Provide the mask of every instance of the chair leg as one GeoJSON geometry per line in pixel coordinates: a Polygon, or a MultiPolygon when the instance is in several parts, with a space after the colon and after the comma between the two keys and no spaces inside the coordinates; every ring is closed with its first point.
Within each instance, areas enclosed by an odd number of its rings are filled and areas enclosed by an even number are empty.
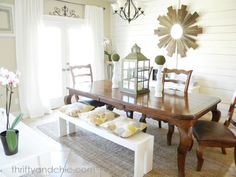
{"type": "Polygon", "coordinates": [[[162,128],[162,124],[161,121],[158,121],[159,128],[162,128]]]}
{"type": "Polygon", "coordinates": [[[133,111],[126,111],[126,116],[129,118],[133,119],[133,111]]]}
{"type": "Polygon", "coordinates": [[[197,167],[197,171],[201,171],[203,164],[204,161],[203,156],[204,147],[203,146],[199,146],[199,147],[196,152],[197,157],[198,161],[197,164],[198,162],[197,167]]]}
{"type": "Polygon", "coordinates": [[[222,154],[227,154],[225,148],[222,147],[221,150],[222,150],[222,154]]]}
{"type": "Polygon", "coordinates": [[[168,128],[167,139],[167,143],[170,147],[172,139],[172,138],[174,131],[175,126],[168,123],[168,128]]]}
{"type": "Polygon", "coordinates": [[[235,165],[236,167],[236,146],[234,149],[234,153],[235,165]]]}
{"type": "MultiPolygon", "coordinates": [[[[144,114],[143,113],[140,119],[140,122],[146,123],[146,115],[144,114]]],[[[146,128],[142,131],[145,132],[146,132],[147,128],[146,128]]]]}
{"type": "Polygon", "coordinates": [[[107,109],[111,111],[113,111],[114,107],[115,106],[109,105],[107,103],[106,108],[107,109]]]}
{"type": "Polygon", "coordinates": [[[189,151],[191,151],[194,143],[194,141],[193,139],[190,147],[189,146],[189,151]]]}
{"type": "Polygon", "coordinates": [[[76,102],[80,101],[79,100],[79,96],[77,95],[75,95],[76,102]]]}

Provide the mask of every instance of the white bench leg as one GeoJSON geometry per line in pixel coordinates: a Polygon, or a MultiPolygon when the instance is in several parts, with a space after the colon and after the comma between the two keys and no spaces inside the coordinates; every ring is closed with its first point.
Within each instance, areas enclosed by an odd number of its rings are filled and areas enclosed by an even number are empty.
{"type": "Polygon", "coordinates": [[[143,177],[145,173],[146,174],[152,170],[153,162],[153,153],[154,141],[154,137],[150,137],[149,139],[138,146],[137,147],[135,151],[135,155],[134,170],[134,177],[143,177]]]}
{"type": "Polygon", "coordinates": [[[49,153],[46,153],[47,155],[44,154],[37,156],[37,167],[46,168],[50,166],[52,164],[51,159],[49,153]]]}
{"type": "Polygon", "coordinates": [[[67,133],[71,134],[69,133],[74,133],[76,131],[76,127],[75,124],[69,122],[69,132],[67,133]]]}
{"type": "Polygon", "coordinates": [[[60,137],[66,135],[67,135],[67,127],[66,120],[63,119],[59,117],[59,135],[60,137]]]}
{"type": "Polygon", "coordinates": [[[136,146],[135,154],[134,165],[134,177],[143,177],[144,173],[144,166],[145,160],[144,162],[145,158],[144,160],[145,154],[145,148],[144,144],[140,144],[137,148],[136,146]]]}
{"type": "Polygon", "coordinates": [[[153,155],[154,141],[154,137],[150,137],[147,143],[146,144],[144,161],[144,174],[146,174],[152,170],[153,164],[153,155]]]}

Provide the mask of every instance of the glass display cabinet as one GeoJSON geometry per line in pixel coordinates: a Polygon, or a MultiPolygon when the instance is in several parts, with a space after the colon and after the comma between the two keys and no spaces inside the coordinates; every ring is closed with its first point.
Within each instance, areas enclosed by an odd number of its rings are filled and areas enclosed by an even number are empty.
{"type": "Polygon", "coordinates": [[[125,57],[122,61],[121,76],[121,90],[122,92],[126,92],[132,94],[141,94],[148,93],[149,91],[149,78],[150,64],[150,60],[145,57],[141,52],[141,48],[136,44],[132,47],[130,54],[125,57]]]}

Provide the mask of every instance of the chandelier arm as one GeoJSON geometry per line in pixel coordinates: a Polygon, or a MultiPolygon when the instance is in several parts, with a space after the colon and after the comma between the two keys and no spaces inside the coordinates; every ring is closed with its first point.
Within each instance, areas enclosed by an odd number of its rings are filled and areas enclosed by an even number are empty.
{"type": "Polygon", "coordinates": [[[129,18],[125,12],[125,8],[123,8],[122,10],[121,8],[120,15],[123,14],[122,18],[123,16],[123,19],[128,20],[129,18]],[[121,12],[122,12],[122,13],[121,14],[121,12]]]}
{"type": "Polygon", "coordinates": [[[140,9],[136,7],[133,1],[134,0],[130,0],[135,12],[135,15],[139,10],[140,9]]]}
{"type": "Polygon", "coordinates": [[[137,19],[136,18],[136,17],[138,13],[139,10],[138,9],[135,5],[133,1],[134,0],[131,0],[131,3],[134,9],[134,14],[131,20],[137,19]]]}
{"type": "Polygon", "coordinates": [[[127,21],[128,20],[129,22],[130,18],[130,0],[127,0],[127,1],[124,6],[122,10],[123,14],[127,21]],[[127,10],[127,15],[126,13],[127,10]]]}
{"type": "Polygon", "coordinates": [[[143,15],[143,10],[142,12],[141,8],[137,7],[139,8],[136,7],[133,1],[134,0],[131,0],[131,2],[134,8],[134,14],[132,19],[130,20],[136,20],[142,13],[143,15]]]}
{"type": "Polygon", "coordinates": [[[140,9],[138,9],[133,18],[134,21],[136,19],[142,14],[140,10],[142,9],[138,10],[140,9]]]}
{"type": "Polygon", "coordinates": [[[126,16],[125,15],[125,14],[121,8],[118,14],[118,12],[114,13],[117,14],[124,20],[127,20],[126,16]],[[123,17],[122,15],[123,13],[123,17]]]}
{"type": "Polygon", "coordinates": [[[143,11],[141,11],[141,8],[137,13],[136,17],[132,20],[138,19],[137,18],[141,15],[145,15],[143,13],[143,11]]]}
{"type": "Polygon", "coordinates": [[[136,11],[132,19],[130,20],[134,20],[138,18],[142,13],[140,11],[139,9],[137,12],[136,11]]]}
{"type": "Polygon", "coordinates": [[[128,18],[130,19],[131,8],[130,10],[131,6],[131,4],[132,0],[129,0],[127,1],[128,5],[127,3],[128,7],[128,18]]]}
{"type": "Polygon", "coordinates": [[[132,20],[136,20],[140,15],[136,15],[135,17],[134,15],[134,19],[133,17],[132,20]]]}

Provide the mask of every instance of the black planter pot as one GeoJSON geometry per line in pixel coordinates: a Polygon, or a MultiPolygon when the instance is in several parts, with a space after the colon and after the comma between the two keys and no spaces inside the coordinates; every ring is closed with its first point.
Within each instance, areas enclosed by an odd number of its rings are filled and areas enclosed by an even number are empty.
{"type": "Polygon", "coordinates": [[[13,155],[17,153],[18,152],[18,148],[19,136],[19,131],[17,130],[15,130],[15,132],[17,136],[17,145],[15,150],[13,151],[11,151],[9,150],[6,138],[6,131],[0,133],[0,136],[2,143],[4,149],[5,155],[9,155],[7,156],[12,155],[13,155]]]}

